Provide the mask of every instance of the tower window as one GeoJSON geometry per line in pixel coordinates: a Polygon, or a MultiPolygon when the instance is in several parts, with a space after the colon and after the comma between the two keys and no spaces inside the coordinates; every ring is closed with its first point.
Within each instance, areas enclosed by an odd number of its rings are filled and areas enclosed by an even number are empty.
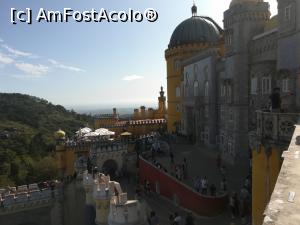
{"type": "Polygon", "coordinates": [[[290,21],[291,19],[291,5],[290,5],[286,7],[285,10],[284,16],[285,20],[286,21],[290,21]]]}

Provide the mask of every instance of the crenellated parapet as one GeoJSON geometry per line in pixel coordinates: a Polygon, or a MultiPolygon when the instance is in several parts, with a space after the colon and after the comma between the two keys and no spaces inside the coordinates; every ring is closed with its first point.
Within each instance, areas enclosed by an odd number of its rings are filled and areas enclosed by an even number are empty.
{"type": "Polygon", "coordinates": [[[22,211],[31,210],[37,208],[51,206],[55,201],[61,197],[60,186],[61,185],[57,184],[55,186],[39,188],[38,184],[32,184],[28,185],[24,185],[16,187],[12,187],[0,189],[0,200],[1,204],[0,209],[0,216],[3,215],[20,212],[22,211]]]}

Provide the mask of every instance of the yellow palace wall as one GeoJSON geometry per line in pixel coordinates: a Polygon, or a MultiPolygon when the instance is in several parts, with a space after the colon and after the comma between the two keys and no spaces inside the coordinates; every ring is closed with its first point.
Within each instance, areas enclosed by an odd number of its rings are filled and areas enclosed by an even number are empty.
{"type": "Polygon", "coordinates": [[[188,59],[206,49],[213,47],[218,47],[222,56],[224,52],[224,45],[222,41],[218,46],[209,45],[208,43],[189,44],[165,50],[165,56],[167,64],[167,87],[168,107],[167,112],[168,110],[168,122],[167,127],[169,132],[176,132],[176,124],[181,124],[181,111],[182,93],[181,89],[181,96],[176,96],[176,87],[182,88],[181,87],[183,69],[183,65],[180,64],[184,61],[188,59]],[[178,66],[176,66],[176,62],[180,62],[178,66]],[[178,109],[177,104],[179,107],[178,109]]]}
{"type": "Polygon", "coordinates": [[[253,225],[261,225],[265,216],[263,216],[265,208],[269,201],[277,180],[278,174],[279,174],[282,162],[281,157],[281,151],[274,147],[270,150],[266,151],[264,146],[260,146],[260,152],[255,149],[251,152],[253,153],[252,158],[252,215],[253,225]]]}

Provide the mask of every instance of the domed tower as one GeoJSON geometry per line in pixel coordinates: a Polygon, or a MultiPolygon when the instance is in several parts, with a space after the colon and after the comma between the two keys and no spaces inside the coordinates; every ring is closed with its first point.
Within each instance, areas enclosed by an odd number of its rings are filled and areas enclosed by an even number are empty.
{"type": "Polygon", "coordinates": [[[168,132],[180,131],[181,112],[182,90],[181,85],[181,81],[183,69],[182,62],[187,59],[204,50],[211,47],[222,46],[222,29],[210,17],[197,16],[197,8],[195,3],[192,8],[192,17],[184,21],[177,26],[172,35],[169,43],[168,48],[165,52],[165,56],[167,63],[167,86],[168,108],[168,132]]]}
{"type": "Polygon", "coordinates": [[[226,140],[228,141],[228,154],[234,159],[236,155],[248,157],[248,132],[250,85],[250,52],[249,45],[250,43],[256,35],[263,33],[266,22],[270,19],[269,4],[261,0],[232,0],[228,10],[224,12],[224,27],[225,49],[225,59],[226,78],[231,86],[231,101],[227,108],[231,113],[233,123],[228,131],[226,140]]]}

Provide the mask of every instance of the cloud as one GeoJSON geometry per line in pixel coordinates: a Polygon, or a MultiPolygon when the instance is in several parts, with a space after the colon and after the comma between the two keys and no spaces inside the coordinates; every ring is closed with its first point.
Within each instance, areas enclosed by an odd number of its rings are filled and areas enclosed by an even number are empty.
{"type": "Polygon", "coordinates": [[[40,64],[36,65],[28,63],[16,63],[15,65],[17,69],[18,69],[23,72],[24,72],[28,75],[32,76],[33,77],[41,77],[43,75],[47,74],[49,70],[49,67],[45,66],[40,64]]]}
{"type": "Polygon", "coordinates": [[[69,66],[63,64],[55,60],[51,59],[47,60],[54,66],[57,68],[65,69],[68,70],[76,72],[84,72],[86,71],[82,69],[77,67],[69,66]]]}
{"type": "Polygon", "coordinates": [[[131,81],[141,79],[145,78],[144,77],[136,75],[129,75],[131,76],[126,76],[121,79],[124,81],[131,81]]]}
{"type": "Polygon", "coordinates": [[[0,63],[2,64],[6,64],[4,65],[10,64],[14,62],[14,59],[13,59],[8,56],[4,54],[1,54],[0,52],[0,63]]]}
{"type": "Polygon", "coordinates": [[[7,51],[17,57],[29,57],[33,56],[32,53],[31,53],[20,51],[16,49],[10,47],[6,45],[2,45],[2,47],[6,49],[7,51]]]}
{"type": "Polygon", "coordinates": [[[3,43],[4,41],[4,40],[0,38],[0,43],[3,43]]]}

